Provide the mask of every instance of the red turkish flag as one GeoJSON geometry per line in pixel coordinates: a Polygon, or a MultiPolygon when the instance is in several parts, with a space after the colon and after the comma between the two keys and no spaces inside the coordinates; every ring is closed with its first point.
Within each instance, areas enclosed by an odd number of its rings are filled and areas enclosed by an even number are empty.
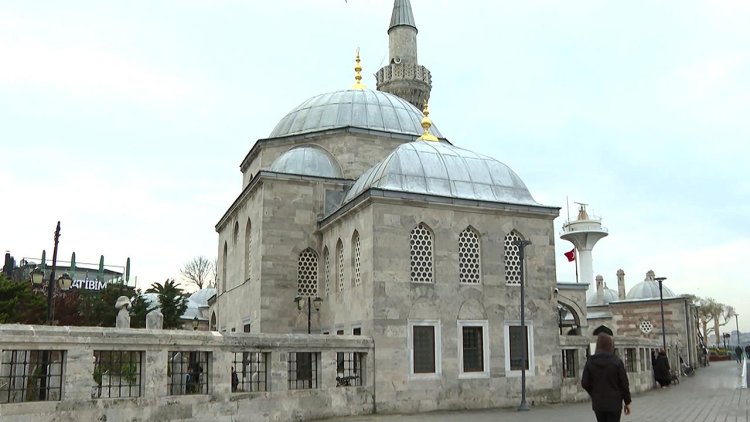
{"type": "Polygon", "coordinates": [[[564,253],[565,256],[569,262],[575,261],[576,259],[576,255],[575,248],[573,248],[573,249],[569,251],[564,253]]]}

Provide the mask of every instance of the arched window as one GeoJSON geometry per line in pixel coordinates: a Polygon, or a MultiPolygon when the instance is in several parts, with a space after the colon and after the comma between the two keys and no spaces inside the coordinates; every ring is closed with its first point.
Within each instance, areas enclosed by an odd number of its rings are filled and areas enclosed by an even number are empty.
{"type": "Polygon", "coordinates": [[[213,331],[217,331],[217,320],[215,312],[212,312],[210,320],[210,330],[213,331]]]}
{"type": "Polygon", "coordinates": [[[458,246],[459,270],[459,279],[460,283],[478,284],[481,280],[480,249],[480,236],[472,227],[468,227],[459,234],[458,246]]]}
{"type": "Polygon", "coordinates": [[[411,281],[419,283],[433,283],[433,235],[429,227],[425,223],[420,223],[411,231],[410,236],[411,275],[411,281]]]}
{"type": "Polygon", "coordinates": [[[328,248],[324,246],[324,270],[325,292],[326,296],[330,296],[330,254],[328,248]]]}
{"type": "Polygon", "coordinates": [[[239,223],[237,222],[235,222],[232,240],[234,245],[236,245],[238,240],[239,232],[239,223]]]}
{"type": "Polygon", "coordinates": [[[298,261],[298,275],[297,280],[298,294],[302,296],[311,297],[316,297],[318,294],[318,256],[316,252],[309,247],[300,253],[298,261]]]}
{"type": "Polygon", "coordinates": [[[523,239],[521,235],[514,230],[505,236],[504,241],[504,249],[505,267],[506,283],[512,285],[520,285],[521,278],[519,246],[512,243],[523,239]]]}
{"type": "Polygon", "coordinates": [[[337,272],[338,288],[339,292],[344,292],[344,264],[343,245],[341,240],[339,239],[337,243],[336,251],[337,257],[337,272]]]}
{"type": "Polygon", "coordinates": [[[225,240],[222,258],[222,278],[221,280],[222,292],[226,292],[227,284],[227,268],[228,248],[227,243],[225,240]]]}
{"type": "Polygon", "coordinates": [[[351,263],[352,273],[352,281],[354,286],[361,286],[360,261],[360,237],[357,231],[355,229],[352,239],[351,263]]]}
{"type": "Polygon", "coordinates": [[[245,279],[246,281],[251,279],[252,257],[252,247],[251,226],[251,222],[249,218],[246,223],[245,236],[245,258],[246,262],[245,269],[245,279]]]}

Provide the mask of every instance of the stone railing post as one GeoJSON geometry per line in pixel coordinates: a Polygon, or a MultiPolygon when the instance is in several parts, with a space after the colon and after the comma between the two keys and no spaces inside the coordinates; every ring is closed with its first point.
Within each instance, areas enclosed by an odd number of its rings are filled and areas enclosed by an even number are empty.
{"type": "Polygon", "coordinates": [[[320,389],[336,388],[337,364],[337,351],[333,350],[324,350],[321,352],[320,373],[321,378],[319,384],[320,389]]]}
{"type": "Polygon", "coordinates": [[[212,360],[211,389],[210,393],[217,395],[229,395],[231,392],[231,370],[234,364],[233,359],[235,353],[218,349],[214,349],[211,355],[212,360]]]}
{"type": "Polygon", "coordinates": [[[278,352],[271,352],[270,357],[270,361],[268,371],[269,380],[268,390],[269,392],[284,391],[288,390],[287,370],[288,364],[288,356],[291,351],[282,351],[278,352]]]}
{"type": "Polygon", "coordinates": [[[146,350],[143,363],[143,397],[161,397],[169,395],[167,385],[169,381],[167,374],[168,360],[167,351],[163,350],[146,350]]]}
{"type": "Polygon", "coordinates": [[[84,344],[71,344],[66,353],[63,375],[64,382],[63,387],[63,394],[64,400],[90,400],[92,388],[95,384],[93,377],[94,363],[94,357],[93,350],[84,344]]]}

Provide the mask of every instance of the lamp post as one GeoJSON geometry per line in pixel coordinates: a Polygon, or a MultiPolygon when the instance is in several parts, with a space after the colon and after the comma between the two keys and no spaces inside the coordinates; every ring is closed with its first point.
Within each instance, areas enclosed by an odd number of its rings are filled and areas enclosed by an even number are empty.
{"type": "Polygon", "coordinates": [[[196,316],[195,316],[192,321],[192,326],[194,331],[198,329],[199,323],[198,317],[196,316]]]}
{"type": "Polygon", "coordinates": [[[737,345],[741,347],[740,344],[740,332],[738,326],[738,314],[736,313],[734,313],[736,325],[737,339],[737,345]]]}
{"type": "Polygon", "coordinates": [[[525,251],[525,247],[531,244],[531,241],[521,239],[512,241],[512,244],[518,246],[519,259],[520,263],[519,267],[520,273],[520,308],[522,335],[521,374],[521,386],[522,392],[521,401],[517,409],[519,411],[528,411],[529,409],[526,399],[526,356],[528,352],[527,339],[527,330],[525,324],[525,292],[524,288],[525,282],[524,271],[525,251]]]}
{"type": "Polygon", "coordinates": [[[726,352],[727,348],[727,339],[731,337],[731,334],[727,333],[725,333],[722,335],[724,342],[724,349],[726,352]]]}
{"type": "Polygon", "coordinates": [[[660,297],[661,319],[662,331],[663,349],[666,353],[667,348],[666,347],[666,332],[664,316],[663,295],[663,281],[667,279],[666,277],[657,277],[654,279],[658,282],[659,288],[660,297]]]}
{"type": "Polygon", "coordinates": [[[311,303],[317,313],[319,311],[323,301],[320,297],[311,298],[310,296],[306,296],[297,295],[294,300],[297,306],[300,311],[304,308],[305,302],[307,302],[307,333],[311,335],[311,303]]]}

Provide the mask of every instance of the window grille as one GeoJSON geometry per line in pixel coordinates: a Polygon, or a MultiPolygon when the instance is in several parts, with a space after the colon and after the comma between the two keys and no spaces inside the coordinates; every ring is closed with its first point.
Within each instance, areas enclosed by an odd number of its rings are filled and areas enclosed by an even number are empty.
{"type": "Polygon", "coordinates": [[[575,378],[577,375],[577,364],[576,366],[577,351],[572,349],[563,349],[562,352],[562,374],[563,378],[575,378]]]}
{"type": "Polygon", "coordinates": [[[325,292],[326,296],[330,296],[330,254],[327,246],[324,250],[324,268],[325,288],[325,292]]]}
{"type": "Polygon", "coordinates": [[[337,252],[338,282],[339,292],[344,292],[344,264],[343,245],[339,239],[337,246],[337,252]]]}
{"type": "Polygon", "coordinates": [[[530,346],[529,342],[528,327],[514,326],[509,326],[510,366],[510,370],[521,370],[522,366],[521,362],[525,353],[525,369],[529,370],[529,353],[528,353],[530,346]],[[525,335],[526,343],[526,351],[523,350],[523,335],[525,335]]]}
{"type": "Polygon", "coordinates": [[[627,372],[636,372],[637,368],[636,353],[636,348],[625,348],[625,364],[627,372]]]}
{"type": "Polygon", "coordinates": [[[472,228],[468,228],[460,233],[458,245],[459,249],[459,281],[462,283],[480,283],[480,241],[479,236],[472,228]]]}
{"type": "Polygon", "coordinates": [[[430,230],[424,223],[420,223],[410,233],[411,276],[411,281],[419,283],[433,283],[433,236],[430,230]]]}
{"type": "Polygon", "coordinates": [[[251,221],[248,219],[246,226],[245,243],[245,249],[246,265],[245,270],[246,272],[245,277],[246,281],[251,279],[252,259],[252,246],[251,225],[251,221]]]}
{"type": "Polygon", "coordinates": [[[270,358],[270,353],[262,352],[235,352],[234,357],[231,376],[232,392],[257,392],[268,391],[268,362],[270,358]]]}
{"type": "Polygon", "coordinates": [[[435,326],[419,326],[415,325],[413,328],[413,354],[414,374],[436,373],[435,356],[435,326]]]}
{"type": "Polygon", "coordinates": [[[644,372],[646,370],[645,363],[646,359],[645,358],[645,349],[641,348],[639,348],[640,369],[641,372],[644,372]]]}
{"type": "Polygon", "coordinates": [[[649,320],[644,320],[640,322],[640,329],[642,333],[646,334],[650,334],[653,330],[653,323],[649,320]]]}
{"type": "Polygon", "coordinates": [[[142,360],[143,352],[133,351],[94,351],[94,371],[93,376],[95,384],[92,388],[91,394],[92,398],[106,398],[141,397],[141,388],[142,360]]]}
{"type": "Polygon", "coordinates": [[[64,351],[56,350],[3,350],[0,361],[0,404],[39,401],[61,401],[64,351]]]}
{"type": "Polygon", "coordinates": [[[301,389],[318,389],[319,370],[318,363],[320,353],[316,352],[288,352],[288,386],[290,390],[301,389]]]}
{"type": "Polygon", "coordinates": [[[360,263],[360,239],[359,234],[355,231],[352,248],[353,270],[353,280],[355,286],[361,286],[360,263]]]}
{"type": "Polygon", "coordinates": [[[462,329],[463,365],[463,372],[484,372],[483,329],[481,326],[464,326],[462,329]]]}
{"type": "Polygon", "coordinates": [[[210,378],[209,365],[210,352],[186,351],[168,351],[168,391],[170,395],[203,394],[209,394],[209,382],[210,378]]]}
{"type": "Polygon", "coordinates": [[[298,289],[298,293],[303,296],[309,297],[313,297],[317,296],[318,270],[318,258],[316,252],[309,248],[303,251],[299,256],[298,263],[298,276],[297,281],[298,289]]]}
{"type": "Polygon", "coordinates": [[[353,352],[337,352],[337,367],[336,386],[362,386],[362,367],[363,353],[353,352]]]}
{"type": "Polygon", "coordinates": [[[519,285],[521,281],[519,246],[512,243],[521,240],[520,236],[516,232],[512,232],[505,236],[504,241],[505,272],[507,284],[519,285]]]}

